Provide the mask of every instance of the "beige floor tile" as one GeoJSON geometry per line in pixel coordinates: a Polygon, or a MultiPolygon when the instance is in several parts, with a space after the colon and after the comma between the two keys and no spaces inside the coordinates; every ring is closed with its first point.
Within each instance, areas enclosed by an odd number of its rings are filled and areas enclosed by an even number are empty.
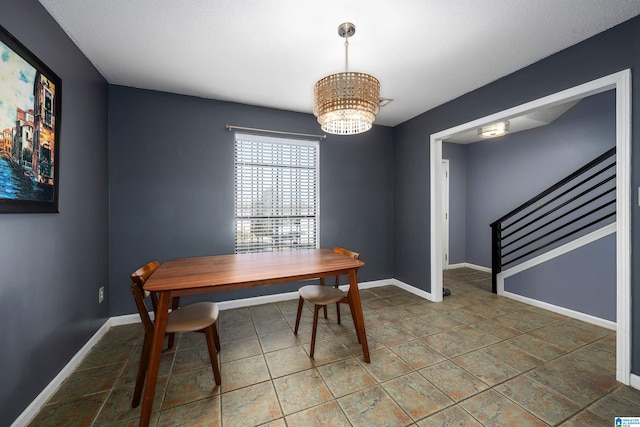
{"type": "Polygon", "coordinates": [[[366,363],[358,359],[357,359],[366,370],[379,382],[387,381],[387,380],[401,376],[413,370],[410,365],[406,363],[397,355],[388,348],[385,348],[371,352],[370,353],[371,363],[366,363]]]}
{"type": "Polygon", "coordinates": [[[338,397],[368,388],[376,384],[376,380],[369,374],[355,358],[348,359],[321,366],[317,368],[324,380],[335,397],[338,397]]]}
{"type": "Polygon", "coordinates": [[[285,416],[315,406],[326,403],[334,398],[315,368],[278,378],[273,381],[279,401],[285,416]]]}
{"type": "Polygon", "coordinates": [[[486,426],[497,426],[540,427],[548,425],[507,398],[493,390],[488,390],[460,403],[461,407],[486,426]]]}
{"type": "Polygon", "coordinates": [[[255,426],[273,421],[283,416],[272,382],[268,381],[262,383],[253,385],[248,387],[222,394],[221,401],[222,425],[226,427],[239,426],[255,426]]]}
{"type": "Polygon", "coordinates": [[[260,342],[257,336],[251,336],[247,337],[226,341],[219,354],[221,362],[228,362],[262,354],[262,349],[260,345],[260,342]]]}
{"type": "Polygon", "coordinates": [[[29,424],[30,427],[47,426],[55,426],[82,427],[91,425],[94,419],[99,412],[101,407],[108,395],[108,392],[102,392],[83,397],[46,405],[44,406],[29,424]]]}
{"type": "Polygon", "coordinates": [[[265,354],[264,357],[267,363],[268,368],[272,378],[276,378],[312,368],[313,367],[313,363],[301,345],[293,347],[284,349],[265,354]]]}
{"type": "Polygon", "coordinates": [[[545,365],[528,372],[525,376],[532,379],[541,384],[542,384],[569,399],[583,406],[588,405],[604,395],[606,392],[584,378],[579,377],[564,369],[557,369],[553,368],[548,365],[545,365]]]}
{"type": "Polygon", "coordinates": [[[467,398],[489,388],[489,386],[454,363],[450,361],[445,361],[420,370],[419,373],[429,380],[445,393],[453,400],[457,402],[467,398]]]}
{"type": "Polygon", "coordinates": [[[482,351],[476,351],[455,358],[450,360],[465,370],[481,380],[488,385],[493,386],[517,375],[519,372],[504,363],[498,361],[489,356],[482,351]]]}
{"type": "Polygon", "coordinates": [[[456,405],[445,409],[417,423],[418,427],[483,427],[482,424],[475,419],[468,413],[456,405]]]}
{"type": "MultiPolygon", "coordinates": [[[[342,305],[342,324],[338,326],[335,307],[328,306],[329,319],[320,318],[315,358],[308,358],[312,315],[311,306],[305,303],[300,330],[296,338],[293,332],[298,299],[221,311],[218,324],[222,346],[220,353],[223,386],[215,387],[204,337],[200,334],[177,334],[174,347],[169,350],[165,339],[150,425],[201,425],[291,427],[301,425],[360,425],[463,426],[542,425],[589,426],[612,425],[614,415],[640,414],[640,392],[616,382],[616,333],[487,292],[491,275],[464,268],[444,271],[445,285],[454,292],[441,303],[433,303],[392,285],[360,290],[372,363],[364,362],[347,305],[342,305]]],[[[51,425],[138,426],[140,409],[130,407],[144,333],[140,324],[112,327],[32,421],[31,426],[51,425]]]]}
{"type": "Polygon", "coordinates": [[[223,393],[250,385],[265,381],[271,379],[263,354],[234,361],[223,363],[220,366],[222,382],[221,386],[223,393]]]}
{"type": "Polygon", "coordinates": [[[220,387],[215,384],[211,367],[172,375],[169,379],[162,408],[165,409],[184,404],[197,400],[211,397],[220,393],[220,387]]]}
{"type": "Polygon", "coordinates": [[[346,416],[336,401],[331,401],[324,404],[295,413],[286,417],[286,422],[288,427],[330,426],[335,427],[350,427],[351,425],[346,416]]]}
{"type": "Polygon", "coordinates": [[[614,422],[611,420],[606,420],[596,415],[589,411],[585,410],[559,425],[562,427],[609,427],[614,426],[614,422]]]}
{"type": "Polygon", "coordinates": [[[544,361],[520,349],[505,342],[500,342],[502,343],[495,344],[483,349],[483,352],[493,358],[509,366],[519,372],[526,372],[544,363],[544,361]]]}
{"type": "Polygon", "coordinates": [[[192,427],[220,427],[222,422],[221,417],[220,400],[220,396],[218,395],[211,398],[194,401],[181,406],[174,407],[170,409],[164,410],[160,413],[158,426],[167,427],[189,426],[192,427]]]}
{"type": "Polygon", "coordinates": [[[454,402],[430,382],[417,372],[413,372],[409,374],[381,384],[387,392],[413,420],[418,420],[428,416],[446,407],[451,406],[454,402]]]}
{"type": "Polygon", "coordinates": [[[568,418],[580,410],[581,406],[576,403],[525,376],[519,376],[496,387],[495,390],[512,400],[525,409],[544,421],[551,425],[555,425],[568,418]]]}
{"type": "Polygon", "coordinates": [[[605,396],[588,407],[587,409],[591,412],[606,420],[614,420],[615,417],[638,417],[640,413],[640,406],[626,399],[611,394],[605,396]]]}
{"type": "MultiPolygon", "coordinates": [[[[315,366],[320,366],[340,360],[352,357],[351,351],[344,346],[341,341],[335,338],[330,338],[325,340],[316,342],[314,356],[312,360],[315,366]]],[[[308,355],[310,351],[310,346],[302,346],[308,355]]]]}
{"type": "Polygon", "coordinates": [[[414,340],[390,347],[391,351],[392,351],[399,356],[414,369],[420,369],[425,367],[445,360],[445,357],[430,347],[419,340],[414,340]]]}
{"type": "Polygon", "coordinates": [[[405,426],[411,423],[411,419],[401,408],[384,390],[381,386],[379,385],[354,393],[338,399],[339,404],[354,427],[389,426],[405,426]]]}

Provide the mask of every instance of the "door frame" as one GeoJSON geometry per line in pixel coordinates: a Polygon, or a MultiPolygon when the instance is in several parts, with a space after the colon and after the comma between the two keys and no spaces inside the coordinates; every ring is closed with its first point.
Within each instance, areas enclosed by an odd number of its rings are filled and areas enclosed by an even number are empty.
{"type": "Polygon", "coordinates": [[[443,220],[440,224],[446,224],[446,227],[442,226],[442,249],[447,254],[446,259],[443,253],[441,258],[443,261],[443,269],[449,269],[450,253],[450,200],[449,194],[450,188],[450,161],[447,159],[442,159],[442,168],[441,175],[444,171],[448,174],[446,178],[442,183],[442,205],[443,211],[447,213],[447,218],[442,218],[443,220]]]}
{"type": "Polygon", "coordinates": [[[616,380],[629,386],[631,380],[636,388],[640,388],[640,377],[631,374],[631,270],[631,81],[631,71],[627,69],[532,101],[512,108],[477,119],[430,135],[430,207],[431,295],[434,302],[442,301],[443,274],[442,255],[442,233],[440,229],[442,208],[442,186],[441,182],[442,141],[460,132],[476,129],[498,121],[505,120],[528,113],[539,108],[553,106],[610,90],[615,90],[616,98],[616,285],[616,329],[617,333],[616,354],[616,380]]]}

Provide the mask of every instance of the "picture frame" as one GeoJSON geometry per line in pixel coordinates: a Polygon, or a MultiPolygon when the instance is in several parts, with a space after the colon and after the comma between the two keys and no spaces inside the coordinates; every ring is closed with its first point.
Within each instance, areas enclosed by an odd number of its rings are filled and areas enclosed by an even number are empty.
{"type": "Polygon", "coordinates": [[[59,176],[62,81],[53,71],[4,28],[0,25],[0,213],[59,213],[59,176]]]}

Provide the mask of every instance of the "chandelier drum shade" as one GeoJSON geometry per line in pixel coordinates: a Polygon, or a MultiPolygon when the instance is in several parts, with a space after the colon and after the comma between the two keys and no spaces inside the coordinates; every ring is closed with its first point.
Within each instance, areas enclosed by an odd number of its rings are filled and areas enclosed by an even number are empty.
{"type": "Polygon", "coordinates": [[[368,131],[372,126],[380,107],[380,83],[376,78],[368,74],[348,71],[348,38],[355,33],[355,26],[349,22],[339,25],[338,34],[345,39],[345,72],[332,74],[321,79],[314,85],[314,115],[317,117],[323,131],[333,134],[352,135],[368,131]]]}

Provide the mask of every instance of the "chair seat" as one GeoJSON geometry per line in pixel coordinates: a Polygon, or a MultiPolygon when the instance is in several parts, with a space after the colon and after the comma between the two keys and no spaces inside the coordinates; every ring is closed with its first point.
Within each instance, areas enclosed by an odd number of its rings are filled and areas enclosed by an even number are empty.
{"type": "Polygon", "coordinates": [[[346,292],[330,286],[308,285],[299,289],[300,296],[305,300],[316,305],[325,305],[337,302],[346,296],[346,292]]]}
{"type": "Polygon", "coordinates": [[[166,333],[185,332],[190,332],[205,329],[217,321],[219,311],[217,304],[210,302],[200,302],[198,303],[190,304],[177,310],[170,312],[168,318],[166,333]]]}

